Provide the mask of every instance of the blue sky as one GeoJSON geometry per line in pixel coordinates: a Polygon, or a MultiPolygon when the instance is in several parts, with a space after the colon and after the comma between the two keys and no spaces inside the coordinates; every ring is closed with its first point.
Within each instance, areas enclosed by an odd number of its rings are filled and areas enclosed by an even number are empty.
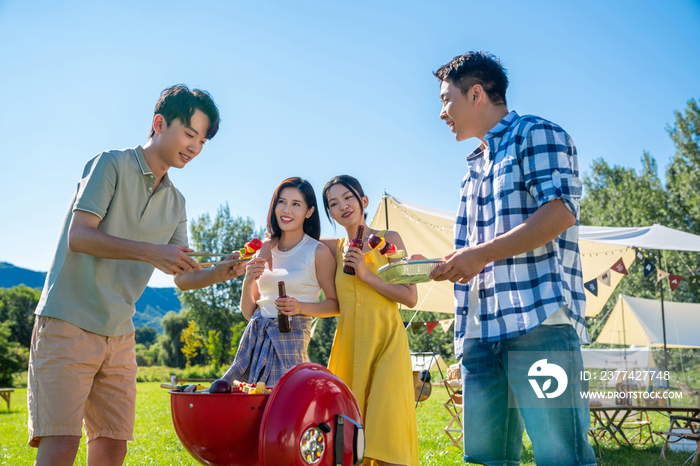
{"type": "MultiPolygon", "coordinates": [[[[439,85],[431,73],[455,56],[470,50],[487,50],[499,56],[509,72],[508,109],[549,118],[568,131],[578,147],[580,170],[584,175],[595,158],[638,169],[644,149],[657,159],[662,177],[674,149],[665,129],[690,98],[700,98],[700,4],[696,1],[493,1],[489,2],[333,1],[179,1],[65,2],[0,0],[0,120],[3,168],[0,172],[0,260],[35,270],[48,270],[62,221],[85,162],[101,151],[145,144],[155,102],[163,88],[179,82],[210,91],[222,113],[221,130],[192,164],[170,175],[187,200],[191,220],[228,202],[232,213],[263,223],[274,187],[285,177],[298,175],[309,179],[319,193],[328,178],[343,172],[358,177],[367,192],[373,214],[384,190],[403,200],[455,211],[460,181],[465,171],[464,157],[477,145],[476,139],[458,143],[440,118],[439,85]]],[[[172,286],[171,278],[156,272],[152,286],[172,286]]],[[[324,235],[336,234],[324,220],[324,235]]]]}

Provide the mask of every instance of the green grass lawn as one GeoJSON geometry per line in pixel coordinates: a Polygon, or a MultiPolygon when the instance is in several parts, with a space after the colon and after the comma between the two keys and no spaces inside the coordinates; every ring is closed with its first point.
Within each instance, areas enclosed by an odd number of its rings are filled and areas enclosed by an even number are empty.
{"type": "MultiPolygon", "coordinates": [[[[156,382],[138,383],[135,440],[130,443],[125,465],[194,465],[198,464],[181,445],[173,429],[170,413],[169,396],[156,382]]],[[[421,465],[426,466],[451,465],[463,464],[461,449],[453,446],[442,430],[451,418],[448,412],[442,405],[447,398],[445,388],[436,385],[429,399],[421,404],[417,411],[421,465]]],[[[26,389],[17,389],[12,395],[12,409],[8,413],[4,404],[0,405],[0,465],[16,466],[33,464],[36,451],[26,445],[27,438],[26,423],[27,412],[26,403],[26,389]]],[[[666,461],[658,459],[662,443],[657,438],[655,447],[648,443],[644,446],[620,447],[610,440],[602,442],[603,456],[599,461],[600,466],[625,465],[633,466],[662,465],[681,465],[691,453],[669,453],[666,461]]],[[[653,430],[667,430],[668,419],[660,414],[652,413],[651,417],[653,430]]],[[[524,465],[534,465],[530,442],[525,434],[525,447],[522,459],[524,465]]],[[[85,446],[83,440],[75,465],[86,465],[85,446]]],[[[467,423],[467,431],[479,428],[467,423]]]]}

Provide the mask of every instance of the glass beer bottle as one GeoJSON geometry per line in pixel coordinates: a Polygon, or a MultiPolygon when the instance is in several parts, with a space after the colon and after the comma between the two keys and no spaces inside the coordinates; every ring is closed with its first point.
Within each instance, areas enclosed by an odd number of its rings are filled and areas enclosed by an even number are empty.
{"type": "MultiPolygon", "coordinates": [[[[278,310],[278,326],[280,333],[287,333],[291,331],[292,327],[291,316],[284,314],[278,310]]],[[[285,287],[284,281],[279,281],[278,284],[279,297],[282,298],[287,297],[285,287]]]]}
{"type": "MultiPolygon", "coordinates": [[[[364,230],[364,225],[359,225],[357,230],[356,237],[350,242],[349,247],[355,247],[361,249],[363,248],[363,243],[362,239],[364,230]]],[[[355,275],[355,270],[352,266],[344,265],[343,272],[350,275],[355,275]]]]}

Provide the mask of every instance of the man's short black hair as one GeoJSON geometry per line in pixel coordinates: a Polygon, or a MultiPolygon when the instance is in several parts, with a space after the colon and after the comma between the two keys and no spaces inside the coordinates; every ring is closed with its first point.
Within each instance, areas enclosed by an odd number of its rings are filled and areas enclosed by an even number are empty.
{"type": "MultiPolygon", "coordinates": [[[[207,139],[213,138],[219,129],[220,118],[218,109],[211,96],[208,92],[197,89],[190,90],[186,85],[180,84],[169,87],[163,90],[154,110],[154,116],[158,114],[162,115],[168,125],[176,118],[180,120],[183,125],[188,126],[190,125],[192,115],[198,109],[208,116],[210,124],[206,134],[207,139]]],[[[152,128],[149,137],[154,137],[155,132],[152,128]]]]}
{"type": "Polygon", "coordinates": [[[458,87],[465,96],[474,84],[481,85],[492,103],[506,105],[506,90],[508,86],[508,80],[506,71],[497,57],[485,51],[472,51],[457,57],[433,73],[441,81],[451,80],[454,86],[458,87]]]}

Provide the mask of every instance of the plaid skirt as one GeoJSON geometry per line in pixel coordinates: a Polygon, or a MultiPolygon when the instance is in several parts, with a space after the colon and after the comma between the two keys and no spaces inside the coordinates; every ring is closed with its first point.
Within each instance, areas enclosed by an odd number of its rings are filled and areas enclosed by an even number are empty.
{"type": "Polygon", "coordinates": [[[287,333],[279,333],[277,318],[266,318],[261,316],[260,310],[256,309],[241,339],[234,362],[221,378],[232,382],[236,380],[248,383],[264,382],[268,385],[274,385],[286,371],[295,365],[308,361],[307,347],[310,341],[310,330],[312,317],[303,315],[292,315],[292,331],[287,333]]]}

